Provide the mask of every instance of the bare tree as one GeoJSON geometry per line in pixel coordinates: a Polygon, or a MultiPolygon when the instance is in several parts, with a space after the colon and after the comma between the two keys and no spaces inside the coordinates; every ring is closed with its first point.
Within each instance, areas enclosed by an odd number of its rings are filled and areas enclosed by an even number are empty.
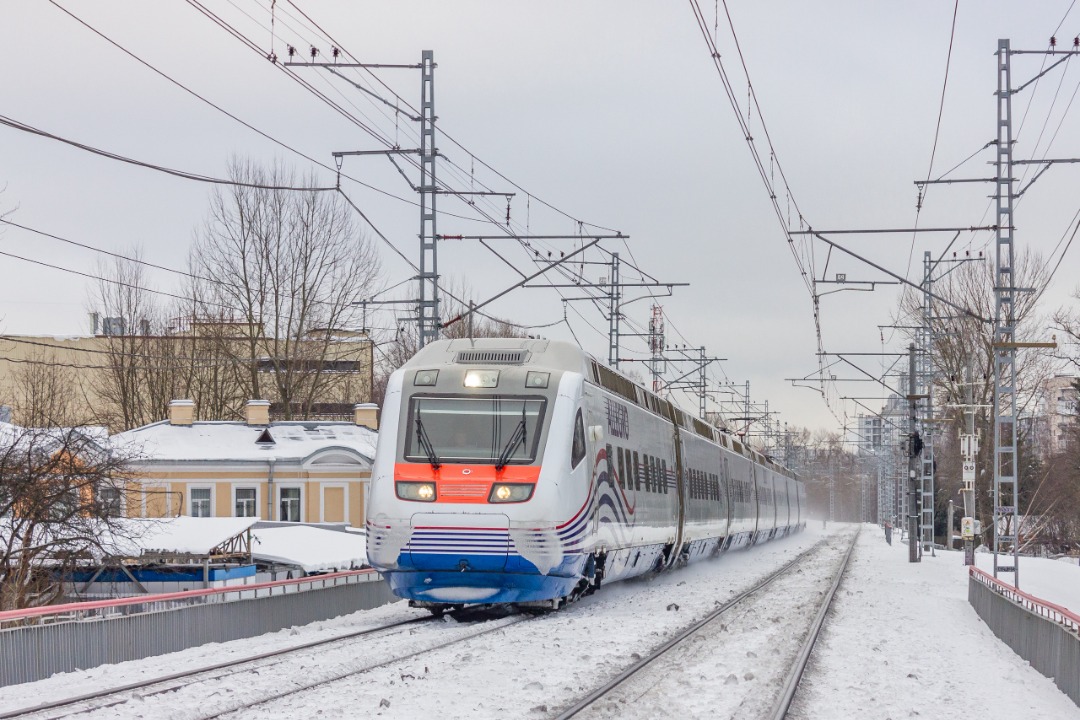
{"type": "Polygon", "coordinates": [[[198,356],[194,339],[186,333],[170,331],[184,311],[182,300],[166,306],[156,298],[141,260],[141,250],[134,249],[128,258],[118,258],[100,265],[97,273],[100,278],[89,303],[93,312],[101,315],[103,352],[93,382],[98,401],[95,405],[95,418],[115,430],[124,430],[164,418],[170,400],[186,396],[196,373],[206,362],[198,356]]]}
{"type": "Polygon", "coordinates": [[[8,391],[11,397],[15,418],[23,425],[36,427],[76,425],[90,420],[81,410],[77,399],[81,392],[73,369],[60,363],[54,352],[43,349],[34,353],[16,367],[12,374],[12,383],[8,391]]]}
{"type": "MultiPolygon", "coordinates": [[[[992,321],[995,316],[994,269],[991,261],[980,259],[955,266],[932,286],[934,293],[952,304],[936,302],[931,328],[934,337],[933,360],[936,371],[934,417],[948,419],[940,426],[935,445],[936,473],[935,517],[943,517],[947,503],[961,487],[961,462],[956,434],[962,426],[962,405],[970,397],[975,407],[976,433],[982,438],[977,459],[976,497],[984,499],[992,488],[993,470],[993,419],[991,409],[994,387],[994,329],[992,321]]],[[[1052,372],[1053,360],[1043,351],[1021,348],[1016,356],[1018,414],[1022,416],[1034,409],[1039,389],[1052,372]]],[[[1014,319],[1020,329],[1016,341],[1036,339],[1044,326],[1038,319],[1038,295],[1019,291],[1015,297],[1014,319]]],[[[1016,259],[1013,270],[1015,287],[1045,287],[1048,269],[1037,254],[1023,251],[1016,259]]],[[[1022,495],[1030,500],[1040,480],[1039,474],[1023,470],[1031,468],[1031,450],[1024,426],[1017,424],[1022,495]]],[[[922,325],[921,295],[907,292],[901,301],[898,324],[908,326],[922,325]]],[[[977,511],[985,532],[992,528],[990,503],[979,501],[977,511]]]]}
{"type": "Polygon", "coordinates": [[[64,375],[50,374],[54,368],[39,366],[23,376],[32,387],[22,388],[16,395],[30,404],[21,409],[24,417],[48,420],[43,427],[23,427],[0,422],[0,611],[52,603],[63,594],[64,579],[82,563],[109,550],[110,540],[130,537],[132,531],[120,518],[130,504],[128,496],[132,491],[131,457],[111,448],[105,427],[56,427],[53,416],[66,414],[70,409],[64,398],[71,390],[64,375]]]}
{"type": "Polygon", "coordinates": [[[218,318],[217,349],[233,358],[232,379],[248,398],[273,399],[280,415],[286,418],[310,414],[317,399],[335,379],[334,364],[350,360],[341,358],[341,333],[354,323],[359,301],[369,295],[379,271],[378,257],[369,241],[359,232],[349,208],[333,193],[267,189],[273,187],[315,186],[314,176],[298,181],[293,172],[280,165],[265,169],[239,159],[231,164],[228,176],[239,184],[213,193],[209,217],[197,237],[190,259],[198,318],[218,318]]]}

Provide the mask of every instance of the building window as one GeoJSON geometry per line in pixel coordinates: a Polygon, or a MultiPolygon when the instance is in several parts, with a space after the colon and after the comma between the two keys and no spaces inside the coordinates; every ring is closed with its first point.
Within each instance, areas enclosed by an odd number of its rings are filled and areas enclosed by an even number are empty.
{"type": "Polygon", "coordinates": [[[256,494],[257,492],[255,488],[236,488],[235,493],[235,517],[256,517],[256,494]]]}
{"type": "Polygon", "coordinates": [[[190,491],[190,515],[193,517],[211,517],[211,500],[212,492],[211,488],[192,488],[190,491]]]}
{"type": "Polygon", "coordinates": [[[300,488],[280,488],[279,493],[279,520],[290,522],[300,522],[300,495],[301,493],[300,488]]]}
{"type": "Polygon", "coordinates": [[[99,502],[104,514],[111,517],[119,517],[123,515],[122,498],[121,491],[117,488],[111,487],[99,488],[98,494],[99,502]]]}

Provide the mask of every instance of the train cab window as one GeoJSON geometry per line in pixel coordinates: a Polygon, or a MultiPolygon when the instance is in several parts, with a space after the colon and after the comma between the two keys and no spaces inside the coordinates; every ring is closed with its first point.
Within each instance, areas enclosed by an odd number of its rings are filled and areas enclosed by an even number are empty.
{"type": "Polygon", "coordinates": [[[528,464],[536,459],[544,423],[547,400],[543,397],[523,396],[450,396],[414,395],[410,400],[403,459],[408,462],[497,464],[502,460],[507,464],[528,464]]]}
{"type": "Polygon", "coordinates": [[[576,417],[572,445],[571,464],[572,468],[576,468],[581,461],[585,457],[586,451],[585,435],[581,410],[579,410],[576,417]]]}

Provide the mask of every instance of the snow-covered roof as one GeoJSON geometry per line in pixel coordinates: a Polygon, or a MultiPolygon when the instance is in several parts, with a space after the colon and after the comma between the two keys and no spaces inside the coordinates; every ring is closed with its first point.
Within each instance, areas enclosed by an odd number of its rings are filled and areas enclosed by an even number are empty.
{"type": "Polygon", "coordinates": [[[58,427],[37,428],[21,426],[6,422],[0,422],[0,446],[7,447],[14,443],[19,443],[47,449],[51,446],[67,445],[70,449],[83,450],[102,450],[107,446],[109,439],[108,428],[101,426],[58,427]]]}
{"type": "Polygon", "coordinates": [[[205,555],[232,538],[245,532],[257,522],[258,518],[215,517],[203,518],[181,516],[159,519],[129,518],[114,520],[119,530],[110,545],[116,555],[135,557],[148,553],[183,553],[195,555],[205,555]]]}
{"type": "Polygon", "coordinates": [[[255,560],[299,566],[307,572],[313,572],[357,568],[366,564],[366,535],[361,532],[343,532],[308,526],[260,528],[253,531],[252,554],[255,560]]]}
{"type": "Polygon", "coordinates": [[[369,464],[374,457],[377,432],[348,422],[323,422],[305,421],[272,423],[268,426],[251,426],[241,422],[196,422],[189,426],[175,425],[163,421],[117,434],[113,439],[118,448],[127,450],[139,457],[140,461],[157,462],[219,461],[264,462],[270,459],[301,462],[320,452],[334,448],[352,451],[369,464]],[[273,442],[266,442],[266,433],[273,442]]]}

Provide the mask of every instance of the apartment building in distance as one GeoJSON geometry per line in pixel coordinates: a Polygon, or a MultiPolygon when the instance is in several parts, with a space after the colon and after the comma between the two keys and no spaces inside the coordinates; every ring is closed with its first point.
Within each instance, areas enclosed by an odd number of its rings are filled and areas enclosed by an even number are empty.
{"type": "MultiPolygon", "coordinates": [[[[31,369],[51,370],[63,381],[54,385],[70,386],[71,416],[61,421],[70,424],[107,424],[116,432],[144,422],[164,418],[167,401],[183,392],[185,397],[214,397],[216,408],[205,401],[198,410],[218,418],[227,414],[238,420],[257,376],[259,395],[271,401],[271,418],[294,417],[348,420],[355,405],[372,399],[373,345],[366,332],[315,328],[299,342],[286,343],[263,336],[263,328],[238,322],[178,320],[154,333],[147,324],[131,329],[119,318],[92,318],[92,334],[63,336],[0,335],[0,406],[12,406],[31,369]],[[277,377],[286,372],[294,388],[289,409],[276,395],[277,377]],[[124,411],[119,405],[139,394],[140,412],[124,411]]],[[[9,420],[26,425],[31,419],[18,416],[18,409],[9,420]]]]}

